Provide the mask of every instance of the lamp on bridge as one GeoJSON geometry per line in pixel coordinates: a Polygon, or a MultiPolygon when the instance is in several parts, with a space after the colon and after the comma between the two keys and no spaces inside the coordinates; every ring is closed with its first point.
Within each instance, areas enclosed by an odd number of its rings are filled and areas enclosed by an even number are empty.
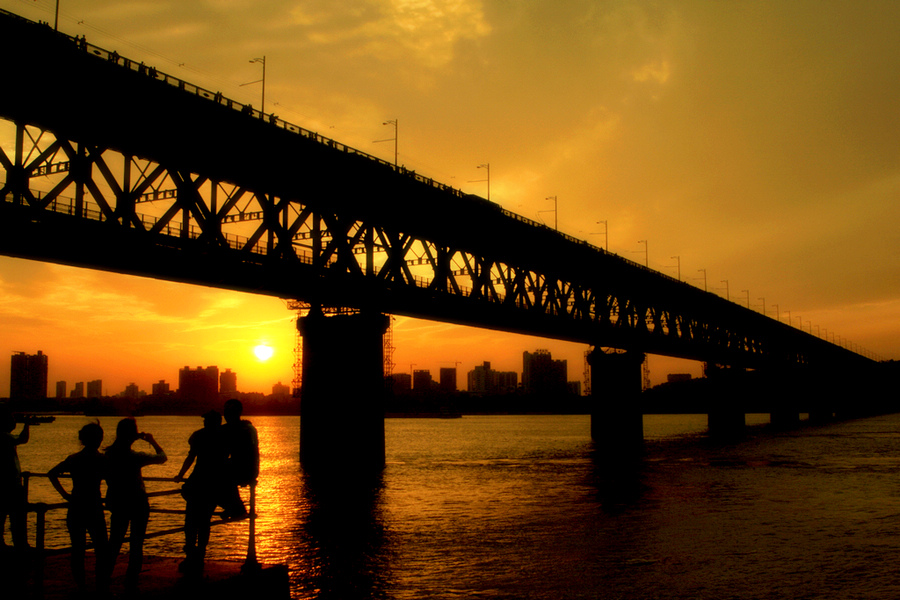
{"type": "MultiPolygon", "coordinates": [[[[554,200],[554,210],[553,208],[554,216],[554,229],[558,231],[558,203],[557,196],[554,196],[545,198],[547,200],[554,200]]],[[[545,212],[544,210],[539,212],[545,212]]]]}
{"type": "Polygon", "coordinates": [[[398,119],[394,119],[383,122],[383,125],[394,125],[394,137],[380,140],[373,141],[373,143],[377,143],[393,141],[394,143],[394,166],[397,167],[398,165],[398,119]]]}
{"type": "Polygon", "coordinates": [[[604,250],[608,252],[608,221],[604,220],[602,221],[598,221],[597,224],[603,224],[604,226],[604,231],[605,241],[604,250]]]}
{"type": "Polygon", "coordinates": [[[249,61],[251,63],[260,63],[262,66],[262,79],[240,84],[240,87],[257,83],[262,83],[262,89],[261,100],[260,119],[264,118],[265,112],[265,92],[266,70],[266,58],[264,54],[261,58],[255,58],[249,61]]]}
{"type": "Polygon", "coordinates": [[[645,266],[649,268],[649,259],[648,244],[648,240],[638,240],[638,242],[637,243],[646,245],[645,246],[645,266]]]}
{"type": "Polygon", "coordinates": [[[485,164],[480,164],[475,167],[478,168],[485,168],[487,176],[485,180],[481,180],[471,181],[472,182],[482,182],[487,181],[487,200],[490,200],[490,163],[483,163],[485,164]]]}

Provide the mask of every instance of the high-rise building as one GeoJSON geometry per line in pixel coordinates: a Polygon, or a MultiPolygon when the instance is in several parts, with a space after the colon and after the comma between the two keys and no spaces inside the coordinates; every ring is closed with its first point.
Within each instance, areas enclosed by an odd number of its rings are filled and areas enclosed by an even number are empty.
{"type": "Polygon", "coordinates": [[[497,371],[495,374],[495,387],[496,393],[503,394],[513,393],[517,390],[518,384],[518,373],[514,372],[501,372],[497,371]]]}
{"type": "Polygon", "coordinates": [[[273,385],[272,390],[272,396],[279,398],[287,398],[291,396],[291,388],[288,386],[283,384],[279,381],[278,383],[273,385]]]}
{"type": "Polygon", "coordinates": [[[72,391],[70,393],[70,398],[85,398],[84,387],[84,382],[77,382],[74,386],[72,391]]]}
{"type": "Polygon", "coordinates": [[[439,378],[440,384],[440,390],[443,392],[457,392],[457,369],[455,368],[441,368],[439,378]]]}
{"type": "Polygon", "coordinates": [[[227,369],[219,375],[219,393],[222,394],[233,393],[237,391],[236,378],[236,374],[229,369],[227,369]]]}
{"type": "Polygon", "coordinates": [[[153,396],[164,396],[170,392],[170,385],[163,380],[158,380],[160,382],[152,384],[151,391],[153,396]]]}
{"type": "Polygon", "coordinates": [[[66,397],[67,385],[66,381],[56,381],[56,399],[65,399],[66,397]]]}
{"type": "Polygon", "coordinates": [[[186,366],[179,370],[179,381],[178,396],[185,401],[193,402],[205,406],[213,406],[218,404],[218,395],[219,373],[217,366],[199,367],[195,369],[186,366]]]}
{"type": "Polygon", "coordinates": [[[535,353],[523,352],[523,363],[522,382],[525,393],[557,395],[565,395],[567,391],[567,360],[553,360],[550,351],[538,349],[535,353]]]}
{"type": "Polygon", "coordinates": [[[477,366],[467,374],[468,391],[477,394],[504,394],[516,392],[518,376],[517,372],[503,372],[492,370],[490,361],[485,361],[483,365],[477,366]]]}
{"type": "Polygon", "coordinates": [[[88,398],[98,398],[102,396],[102,380],[95,380],[87,382],[87,389],[86,394],[88,398]]]}
{"type": "Polygon", "coordinates": [[[131,384],[126,385],[125,390],[122,392],[121,397],[131,399],[137,399],[141,394],[140,390],[138,385],[133,382],[129,383],[131,384]]]}
{"type": "Polygon", "coordinates": [[[433,381],[431,373],[429,370],[414,370],[413,373],[412,385],[414,393],[424,393],[430,391],[432,387],[433,381]]]}
{"type": "Polygon", "coordinates": [[[39,350],[36,355],[30,355],[23,352],[14,352],[11,359],[10,398],[25,399],[43,399],[47,397],[48,383],[48,357],[39,350]]]}
{"type": "Polygon", "coordinates": [[[394,395],[401,395],[410,393],[412,386],[412,378],[410,374],[404,373],[395,373],[391,376],[391,380],[392,391],[394,395]]]}
{"type": "Polygon", "coordinates": [[[476,366],[473,370],[468,372],[467,377],[467,388],[469,392],[479,394],[484,394],[489,393],[492,376],[491,365],[489,361],[484,361],[482,365],[476,366]]]}

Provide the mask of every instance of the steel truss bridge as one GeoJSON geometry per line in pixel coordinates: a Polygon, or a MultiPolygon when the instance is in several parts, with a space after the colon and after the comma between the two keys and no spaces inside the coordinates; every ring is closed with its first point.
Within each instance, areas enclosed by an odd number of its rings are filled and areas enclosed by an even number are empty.
{"type": "Polygon", "coordinates": [[[270,295],[321,305],[383,312],[745,367],[808,365],[829,369],[873,362],[848,350],[513,213],[496,204],[425,177],[127,58],[9,13],[0,13],[0,81],[0,254],[270,295]]]}

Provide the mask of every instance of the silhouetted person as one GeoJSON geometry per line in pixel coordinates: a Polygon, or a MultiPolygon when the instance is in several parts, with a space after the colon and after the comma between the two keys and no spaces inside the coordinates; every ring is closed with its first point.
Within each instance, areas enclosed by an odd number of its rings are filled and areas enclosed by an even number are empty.
{"type": "Polygon", "coordinates": [[[0,413],[0,546],[6,547],[4,535],[6,517],[9,516],[13,544],[16,549],[27,549],[26,524],[26,495],[22,484],[21,469],[17,451],[17,446],[28,442],[30,436],[29,421],[25,420],[22,431],[16,436],[12,432],[16,426],[15,416],[5,408],[0,413]]]}
{"type": "Polygon", "coordinates": [[[258,435],[256,429],[249,421],[241,419],[242,405],[238,399],[229,399],[224,406],[225,423],[223,427],[228,458],[226,464],[227,476],[230,484],[227,489],[222,502],[223,518],[232,519],[246,518],[248,514],[239,493],[239,487],[255,484],[259,471],[259,458],[258,435]]]}
{"type": "Polygon", "coordinates": [[[182,481],[186,473],[196,461],[190,476],[181,489],[186,502],[185,527],[185,559],[179,566],[179,571],[191,573],[202,571],[206,550],[210,535],[210,520],[217,505],[222,499],[226,486],[226,463],[227,453],[222,425],[222,415],[216,411],[209,411],[203,415],[203,428],[194,432],[189,439],[189,453],[174,480],[182,481]]]}
{"type": "Polygon", "coordinates": [[[107,487],[106,504],[111,512],[110,525],[109,571],[111,573],[129,527],[130,531],[129,561],[125,579],[126,592],[134,592],[142,565],[144,539],[149,518],[149,503],[141,472],[143,466],[166,463],[167,456],[151,434],[139,432],[134,418],[125,418],[118,422],[115,441],[104,451],[107,462],[107,487]],[[152,446],[154,453],[137,452],[130,448],[137,439],[143,439],[152,446]]]}
{"type": "Polygon", "coordinates": [[[69,456],[50,470],[48,474],[51,484],[69,504],[66,523],[71,542],[71,566],[74,578],[80,592],[85,592],[85,558],[86,534],[89,534],[95,550],[95,573],[98,592],[104,592],[108,586],[107,568],[107,531],[100,485],[105,476],[105,456],[98,451],[104,435],[102,427],[97,422],[84,425],[79,432],[78,437],[83,446],[82,450],[69,456]],[[59,476],[65,473],[71,474],[72,490],[68,493],[59,480],[59,476]]]}

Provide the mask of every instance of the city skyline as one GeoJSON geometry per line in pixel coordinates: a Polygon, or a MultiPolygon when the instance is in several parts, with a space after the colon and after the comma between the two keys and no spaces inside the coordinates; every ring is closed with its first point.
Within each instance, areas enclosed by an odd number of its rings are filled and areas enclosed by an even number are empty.
{"type": "MultiPolygon", "coordinates": [[[[159,378],[146,385],[133,379],[119,389],[112,388],[102,377],[91,380],[77,377],[73,379],[56,379],[52,377],[54,363],[48,354],[39,349],[34,357],[40,356],[44,359],[45,365],[49,363],[47,397],[56,397],[61,383],[66,392],[64,397],[91,397],[85,387],[102,385],[102,395],[109,397],[121,395],[126,392],[130,386],[135,386],[142,392],[150,394],[153,387],[163,383],[168,385],[173,394],[180,389],[178,383],[184,370],[190,371],[211,369],[216,370],[217,381],[221,383],[224,375],[231,384],[226,391],[220,387],[219,392],[234,391],[241,393],[270,393],[272,387],[280,385],[291,386],[289,381],[275,380],[265,389],[244,389],[240,382],[240,374],[230,368],[218,369],[217,365],[201,365],[193,366],[187,365],[177,368],[177,375],[173,378],[159,378]],[[76,396],[76,385],[82,385],[81,396],[76,396]]],[[[462,361],[442,361],[446,362],[456,362],[454,367],[441,366],[436,369],[426,368],[416,368],[413,363],[410,370],[404,371],[395,368],[394,374],[403,373],[411,377],[416,372],[426,372],[430,375],[451,369],[456,371],[456,383],[458,391],[467,391],[465,376],[475,370],[494,364],[489,359],[471,364],[472,368],[466,369],[462,361]]],[[[497,371],[506,371],[521,375],[526,371],[521,352],[519,358],[519,367],[515,369],[493,369],[497,371]]],[[[584,370],[568,375],[568,381],[582,381],[584,370]]],[[[536,353],[550,352],[542,348],[532,350],[536,353]]],[[[554,362],[565,364],[566,360],[555,360],[554,362]]],[[[532,353],[528,350],[523,350],[525,356],[532,353]]]]}
{"type": "MultiPolygon", "coordinates": [[[[480,2],[367,2],[359,12],[322,2],[223,6],[71,0],[61,6],[59,29],[245,102],[259,103],[258,71],[250,58],[267,55],[267,111],[368,152],[393,160],[393,144],[375,144],[394,132],[401,164],[622,255],[821,336],[846,340],[888,359],[900,357],[900,265],[896,260],[900,145],[898,141],[898,7],[892,3],[805,2],[717,7],[714,3],[686,2],[672,8],[640,3],[532,3],[506,6],[480,2]],[[489,193],[481,165],[491,164],[489,193]]],[[[280,300],[2,257],[0,261],[0,320],[6,329],[0,352],[43,350],[81,375],[51,374],[51,380],[103,379],[112,390],[137,379],[151,381],[169,364],[199,364],[196,357],[232,366],[249,388],[292,377],[295,317],[280,300]],[[262,362],[252,350],[265,343],[275,352],[262,362]]],[[[517,369],[514,348],[546,348],[569,362],[569,380],[581,369],[584,346],[497,333],[399,317],[393,322],[397,370],[412,364],[435,371],[453,360],[476,364],[489,357],[498,370],[517,369]]],[[[53,2],[2,0],[0,8],[52,22],[53,2]]],[[[699,372],[699,364],[671,367],[672,361],[653,357],[650,372],[657,384],[671,371],[699,372]]]]}

